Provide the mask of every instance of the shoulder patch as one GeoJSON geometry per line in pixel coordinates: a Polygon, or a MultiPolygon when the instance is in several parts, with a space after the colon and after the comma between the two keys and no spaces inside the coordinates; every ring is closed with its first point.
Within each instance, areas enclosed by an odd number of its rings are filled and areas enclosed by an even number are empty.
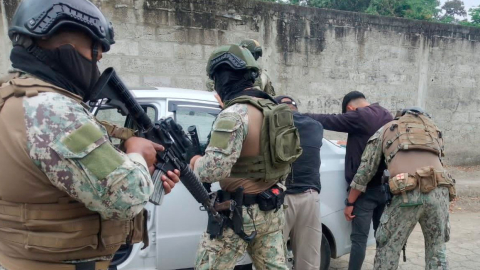
{"type": "Polygon", "coordinates": [[[76,130],[62,140],[62,142],[71,152],[78,153],[84,151],[89,146],[93,144],[97,141],[101,139],[104,135],[98,127],[91,123],[87,123],[76,130]]]}
{"type": "Polygon", "coordinates": [[[238,125],[237,121],[234,117],[228,116],[227,117],[223,117],[217,120],[214,125],[213,128],[214,131],[220,131],[229,132],[233,132],[235,127],[238,125]]]}
{"type": "Polygon", "coordinates": [[[240,120],[233,116],[229,116],[225,115],[220,118],[218,118],[214,124],[213,128],[209,147],[214,147],[219,149],[228,154],[229,145],[230,141],[234,136],[234,132],[239,128],[241,124],[240,120]]]}
{"type": "MultiPolygon", "coordinates": [[[[115,150],[113,146],[109,142],[106,136],[98,126],[88,121],[71,132],[52,142],[51,147],[62,159],[71,159],[76,161],[83,165],[97,180],[101,180],[107,177],[112,172],[122,165],[124,161],[123,156],[115,150]]],[[[95,180],[92,180],[93,187],[96,186],[95,180]]]]}

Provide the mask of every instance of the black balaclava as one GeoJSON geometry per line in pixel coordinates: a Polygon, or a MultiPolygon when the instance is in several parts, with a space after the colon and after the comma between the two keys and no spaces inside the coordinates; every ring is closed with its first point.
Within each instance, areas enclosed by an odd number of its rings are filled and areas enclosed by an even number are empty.
{"type": "Polygon", "coordinates": [[[252,88],[255,80],[255,76],[253,72],[248,70],[234,70],[225,65],[223,65],[216,69],[214,74],[215,90],[223,101],[231,100],[237,94],[248,88],[252,88]]]}
{"type": "Polygon", "coordinates": [[[36,46],[34,50],[24,48],[20,46],[16,46],[12,49],[11,58],[12,66],[40,78],[80,96],[86,101],[89,100],[92,89],[100,76],[100,73],[97,65],[98,51],[98,45],[93,43],[92,61],[81,55],[70,43],[51,50],[42,49],[36,46]]]}

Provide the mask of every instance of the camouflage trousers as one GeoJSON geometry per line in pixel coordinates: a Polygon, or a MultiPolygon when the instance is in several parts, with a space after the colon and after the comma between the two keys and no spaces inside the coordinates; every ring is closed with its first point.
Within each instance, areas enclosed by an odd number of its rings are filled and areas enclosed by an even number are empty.
{"type": "Polygon", "coordinates": [[[409,236],[418,222],[420,223],[425,240],[425,258],[426,264],[425,268],[429,270],[436,269],[445,270],[449,268],[446,253],[446,243],[449,239],[450,230],[449,223],[449,195],[448,188],[444,187],[439,187],[426,194],[422,193],[417,189],[407,192],[409,203],[423,203],[418,206],[400,207],[403,203],[403,199],[401,195],[394,196],[391,203],[384,212],[380,220],[380,225],[376,233],[376,239],[378,243],[374,265],[374,269],[384,270],[397,269],[398,267],[400,253],[409,236]]]}
{"type": "Polygon", "coordinates": [[[203,234],[197,253],[195,268],[197,270],[222,270],[233,269],[238,259],[247,251],[251,258],[256,269],[269,270],[287,270],[286,261],[286,254],[284,244],[282,231],[284,224],[284,213],[282,208],[276,212],[272,211],[265,212],[258,209],[258,205],[254,205],[248,210],[247,207],[243,207],[243,221],[245,233],[249,236],[254,230],[254,223],[257,231],[257,235],[251,243],[247,243],[234,233],[232,229],[228,228],[224,229],[223,237],[218,239],[210,239],[210,235],[206,233],[203,234]],[[248,211],[252,214],[253,220],[248,213],[248,211]]]}

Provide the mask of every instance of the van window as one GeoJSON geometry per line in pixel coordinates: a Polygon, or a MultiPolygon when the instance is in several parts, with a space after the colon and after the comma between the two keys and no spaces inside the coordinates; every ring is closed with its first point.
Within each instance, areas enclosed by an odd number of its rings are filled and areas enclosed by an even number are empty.
{"type": "Polygon", "coordinates": [[[199,137],[199,141],[205,143],[210,132],[212,127],[213,122],[216,118],[216,114],[203,111],[199,111],[192,108],[184,107],[179,107],[176,112],[175,115],[176,122],[181,125],[186,132],[190,126],[195,125],[197,129],[197,132],[199,137]]]}
{"type": "MultiPolygon", "coordinates": [[[[217,115],[221,111],[217,104],[212,104],[206,103],[175,100],[171,100],[168,105],[169,111],[173,112],[175,121],[180,124],[186,133],[188,133],[188,128],[193,125],[196,126],[200,144],[200,149],[203,153],[207,145],[208,136],[211,131],[213,123],[217,115]]],[[[199,153],[195,153],[195,149],[192,147],[188,152],[188,160],[192,156],[199,153]]]]}
{"type": "MultiPolygon", "coordinates": [[[[109,106],[102,106],[97,112],[95,116],[97,120],[101,121],[105,121],[120,127],[127,127],[132,128],[136,130],[136,127],[132,127],[133,123],[127,116],[123,116],[117,109],[109,106]]],[[[157,112],[154,106],[148,105],[142,105],[142,107],[145,111],[150,119],[155,122],[157,118],[157,112]]],[[[111,138],[113,144],[117,146],[121,143],[120,139],[111,138]]]]}

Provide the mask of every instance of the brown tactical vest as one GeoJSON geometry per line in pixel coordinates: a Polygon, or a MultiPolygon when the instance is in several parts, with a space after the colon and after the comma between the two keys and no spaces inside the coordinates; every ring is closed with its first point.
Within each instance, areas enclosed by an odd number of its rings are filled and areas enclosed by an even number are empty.
{"type": "Polygon", "coordinates": [[[388,168],[392,176],[402,173],[408,173],[414,176],[417,169],[428,166],[432,166],[436,170],[443,171],[443,167],[440,159],[443,155],[444,148],[442,134],[431,119],[421,114],[416,114],[407,113],[398,119],[391,122],[385,126],[385,130],[383,134],[383,151],[388,168]]]}
{"type": "MultiPolygon", "coordinates": [[[[66,193],[56,188],[42,171],[33,163],[28,154],[25,122],[24,117],[23,99],[37,95],[41,92],[56,92],[72,98],[80,103],[81,98],[65,90],[35,78],[21,77],[17,75],[1,85],[0,90],[0,241],[0,264],[10,270],[27,269],[45,269],[45,265],[50,265],[60,264],[64,261],[81,260],[113,255],[123,243],[138,243],[142,241],[148,246],[148,237],[145,224],[146,220],[144,211],[131,220],[124,221],[114,220],[102,220],[99,214],[88,209],[82,204],[69,197],[66,193]]],[[[48,269],[67,269],[65,268],[53,268],[48,269]]]]}

